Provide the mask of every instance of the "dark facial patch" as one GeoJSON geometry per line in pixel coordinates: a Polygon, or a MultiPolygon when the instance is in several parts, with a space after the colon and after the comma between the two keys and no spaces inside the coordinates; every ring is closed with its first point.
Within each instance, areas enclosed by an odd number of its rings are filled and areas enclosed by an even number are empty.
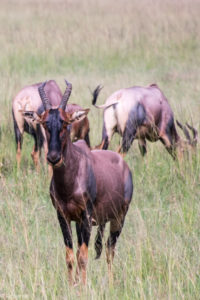
{"type": "Polygon", "coordinates": [[[138,103],[135,107],[133,107],[129,114],[128,119],[126,123],[126,127],[124,132],[123,135],[122,146],[122,150],[123,152],[127,152],[129,149],[135,137],[136,133],[138,127],[142,125],[145,119],[146,115],[145,109],[144,108],[142,104],[138,103]]]}
{"type": "Polygon", "coordinates": [[[44,123],[43,121],[43,125],[48,133],[47,135],[48,141],[48,149],[47,159],[52,163],[56,163],[60,160],[61,156],[62,137],[60,135],[63,129],[64,122],[61,118],[60,113],[58,109],[51,109],[46,117],[44,123]]]}

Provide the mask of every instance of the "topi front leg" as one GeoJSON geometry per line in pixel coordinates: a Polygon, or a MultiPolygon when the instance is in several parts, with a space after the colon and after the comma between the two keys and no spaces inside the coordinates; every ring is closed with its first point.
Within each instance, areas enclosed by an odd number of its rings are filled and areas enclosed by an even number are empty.
{"type": "Polygon", "coordinates": [[[91,221],[89,217],[88,217],[85,212],[81,223],[76,223],[76,228],[78,240],[77,260],[78,266],[77,264],[76,277],[76,281],[80,280],[79,279],[80,274],[81,275],[83,284],[86,285],[87,279],[87,273],[86,268],[87,270],[88,254],[88,246],[90,238],[91,232],[91,221]]]}
{"type": "Polygon", "coordinates": [[[59,211],[57,211],[57,214],[60,225],[63,235],[64,241],[66,248],[66,262],[68,270],[68,279],[71,286],[73,283],[73,273],[74,257],[72,239],[72,235],[70,223],[65,219],[59,211]]]}

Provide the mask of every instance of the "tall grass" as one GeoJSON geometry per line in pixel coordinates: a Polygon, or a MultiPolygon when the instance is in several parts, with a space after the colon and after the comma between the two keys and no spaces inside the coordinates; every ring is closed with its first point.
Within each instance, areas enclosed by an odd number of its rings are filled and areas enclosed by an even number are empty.
{"type": "MultiPolygon", "coordinates": [[[[25,85],[54,78],[64,90],[64,77],[73,83],[73,91],[70,101],[78,103],[85,107],[91,107],[91,99],[90,90],[100,83],[104,85],[99,101],[103,103],[108,95],[119,88],[134,85],[146,85],[156,82],[167,96],[177,119],[192,122],[199,130],[200,100],[199,50],[200,46],[200,2],[196,0],[115,1],[69,0],[32,1],[18,0],[9,1],[1,0],[0,5],[0,78],[1,82],[0,97],[1,108],[0,113],[0,224],[1,228],[0,243],[0,299],[93,299],[199,299],[200,289],[200,221],[200,153],[198,147],[196,156],[191,157],[180,164],[173,162],[161,144],[148,144],[148,154],[146,158],[141,158],[136,141],[125,158],[132,170],[135,189],[132,201],[122,233],[117,244],[114,265],[114,285],[109,287],[106,262],[104,251],[99,261],[94,261],[95,254],[93,250],[95,227],[92,234],[89,250],[88,279],[87,289],[69,288],[66,278],[65,251],[62,237],[54,209],[49,198],[49,181],[45,162],[39,175],[34,169],[30,156],[33,141],[28,135],[24,137],[21,170],[16,170],[15,145],[11,112],[12,97],[25,85]]],[[[92,107],[89,116],[91,127],[90,133],[92,145],[99,143],[101,136],[102,114],[92,107]]],[[[116,149],[119,139],[116,135],[111,144],[111,149],[116,149]]],[[[76,246],[75,232],[73,227],[75,250],[76,246]]]]}

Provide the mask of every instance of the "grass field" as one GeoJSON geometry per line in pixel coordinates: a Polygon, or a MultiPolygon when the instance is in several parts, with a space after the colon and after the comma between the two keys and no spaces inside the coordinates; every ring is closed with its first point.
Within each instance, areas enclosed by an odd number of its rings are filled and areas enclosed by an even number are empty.
{"type": "MultiPolygon", "coordinates": [[[[88,278],[87,290],[80,287],[70,288],[66,280],[65,249],[56,214],[49,197],[49,180],[45,162],[39,175],[34,169],[30,155],[34,141],[26,134],[24,140],[21,169],[17,172],[15,154],[15,144],[11,112],[12,97],[25,85],[49,79],[55,79],[64,91],[64,77],[74,84],[70,101],[80,104],[84,107],[91,107],[91,98],[90,89],[94,89],[99,83],[105,86],[100,95],[99,103],[104,103],[106,97],[119,88],[135,85],[146,85],[156,82],[167,96],[177,118],[183,122],[188,121],[200,130],[200,11],[200,1],[196,0],[131,0],[95,0],[58,0],[26,0],[0,0],[0,105],[0,228],[0,299],[171,299],[200,299],[200,152],[179,164],[174,162],[160,143],[148,144],[148,155],[143,160],[135,142],[125,159],[131,168],[135,187],[132,201],[122,233],[117,244],[114,265],[114,285],[109,286],[105,255],[104,251],[100,260],[95,260],[94,246],[95,227],[93,231],[89,249],[88,278]]],[[[92,145],[98,144],[101,138],[102,114],[92,107],[89,116],[91,127],[90,135],[92,145]]],[[[110,148],[115,150],[120,140],[117,135],[113,140],[110,148]]],[[[74,246],[76,250],[76,239],[74,230],[74,246]]]]}

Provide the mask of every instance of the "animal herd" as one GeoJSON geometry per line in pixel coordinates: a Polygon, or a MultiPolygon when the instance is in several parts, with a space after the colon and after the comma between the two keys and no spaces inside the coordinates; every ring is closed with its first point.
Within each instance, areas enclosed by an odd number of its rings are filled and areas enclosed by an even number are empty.
{"type": "Polygon", "coordinates": [[[50,185],[50,195],[54,206],[56,210],[66,249],[66,262],[68,270],[68,278],[70,283],[78,282],[80,277],[83,284],[86,284],[86,269],[88,258],[88,248],[92,226],[98,226],[95,242],[96,258],[100,257],[102,250],[102,241],[106,223],[110,221],[110,231],[106,246],[106,252],[109,274],[112,275],[112,264],[116,242],[121,232],[128,209],[132,198],[133,188],[132,174],[127,164],[123,159],[123,155],[128,151],[134,139],[138,139],[139,147],[142,155],[147,154],[146,139],[152,142],[160,140],[174,159],[186,149],[189,151],[196,148],[198,135],[197,130],[187,123],[187,127],[177,121],[177,125],[182,129],[187,139],[183,140],[179,135],[175,125],[173,112],[165,96],[156,84],[145,87],[137,86],[119,90],[112,94],[103,105],[97,106],[96,101],[102,87],[98,86],[93,93],[92,104],[98,108],[103,109],[103,119],[102,140],[100,144],[92,149],[90,145],[89,132],[90,128],[87,116],[89,109],[84,109],[76,104],[67,104],[72,91],[72,84],[66,81],[66,89],[63,96],[59,87],[55,81],[51,80],[46,82],[24,87],[13,100],[12,110],[17,148],[17,163],[19,168],[20,163],[23,133],[26,132],[32,135],[35,141],[32,156],[34,164],[38,169],[39,157],[42,147],[44,147],[47,161],[52,169],[52,177],[50,185]],[[74,279],[73,273],[74,257],[71,224],[75,220],[78,244],[77,253],[77,265],[74,279]],[[112,137],[116,131],[123,137],[117,153],[107,150],[112,137]]]}

